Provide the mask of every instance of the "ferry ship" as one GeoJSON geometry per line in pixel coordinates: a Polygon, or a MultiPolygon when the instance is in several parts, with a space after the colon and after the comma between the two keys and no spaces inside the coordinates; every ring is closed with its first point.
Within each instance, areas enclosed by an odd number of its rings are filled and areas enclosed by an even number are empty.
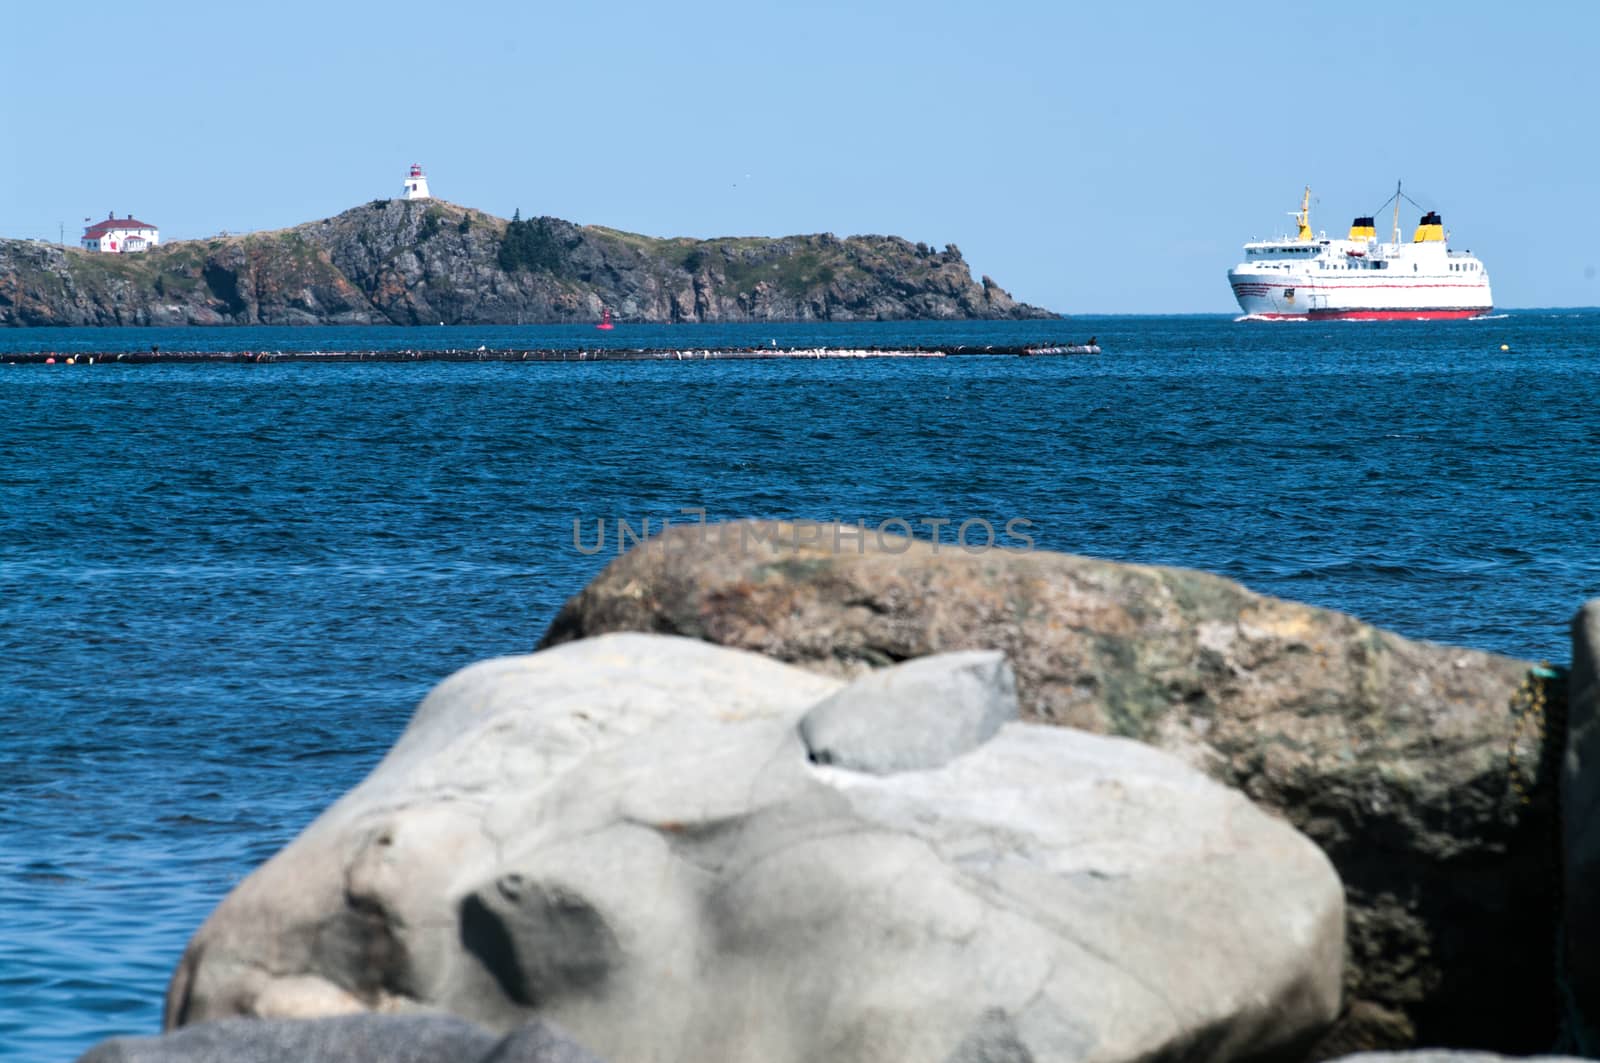
{"type": "Polygon", "coordinates": [[[1292,214],[1297,224],[1296,236],[1245,243],[1245,260],[1229,271],[1228,278],[1241,310],[1250,319],[1326,320],[1409,320],[1471,318],[1493,310],[1489,279],[1482,262],[1468,251],[1451,251],[1439,213],[1425,209],[1410,243],[1402,243],[1399,221],[1400,200],[1404,197],[1398,186],[1394,198],[1394,221],[1391,242],[1379,243],[1373,216],[1356,217],[1345,239],[1328,239],[1325,232],[1314,235],[1308,221],[1311,190],[1307,186],[1299,211],[1292,214]]]}

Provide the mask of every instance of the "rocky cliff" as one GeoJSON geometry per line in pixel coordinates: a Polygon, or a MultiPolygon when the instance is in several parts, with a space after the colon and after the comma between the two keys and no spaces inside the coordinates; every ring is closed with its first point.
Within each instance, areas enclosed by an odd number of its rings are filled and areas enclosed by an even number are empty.
{"type": "Polygon", "coordinates": [[[1052,317],[1049,311],[1018,303],[986,276],[978,283],[953,244],[940,251],[896,237],[815,235],[778,238],[659,239],[549,218],[512,222],[442,201],[377,200],[328,219],[274,232],[170,243],[139,255],[100,254],[33,241],[0,240],[0,326],[81,325],[505,324],[589,322],[608,307],[620,320],[655,323],[801,320],[988,319],[1052,317]],[[535,254],[507,254],[532,240],[535,254]]]}

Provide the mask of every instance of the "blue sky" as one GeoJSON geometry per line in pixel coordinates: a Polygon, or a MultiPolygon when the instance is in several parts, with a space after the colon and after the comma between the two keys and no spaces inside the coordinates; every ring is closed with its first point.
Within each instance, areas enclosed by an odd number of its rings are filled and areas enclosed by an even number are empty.
{"type": "Polygon", "coordinates": [[[50,238],[114,211],[160,224],[165,239],[284,227],[397,193],[406,165],[422,162],[439,197],[504,216],[545,214],[663,236],[889,233],[962,249],[969,263],[1023,299],[1065,312],[1231,312],[1225,275],[1245,239],[1281,231],[1305,184],[1314,187],[1313,226],[1335,234],[1385,200],[1399,177],[1414,200],[1441,211],[1454,243],[1486,259],[1499,306],[1600,305],[1596,190],[1600,190],[1600,3],[1354,2],[1257,6],[1140,3],[912,2],[502,4],[489,2],[40,4],[0,0],[7,104],[0,108],[0,235],[50,238]]]}

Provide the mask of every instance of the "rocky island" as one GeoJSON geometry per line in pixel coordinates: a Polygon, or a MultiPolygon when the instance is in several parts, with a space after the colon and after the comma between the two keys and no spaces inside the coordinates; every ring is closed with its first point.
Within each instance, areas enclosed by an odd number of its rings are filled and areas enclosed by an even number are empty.
{"type": "Polygon", "coordinates": [[[276,231],[167,243],[138,254],[105,254],[30,240],[0,240],[0,326],[365,325],[585,323],[608,309],[621,320],[647,323],[1050,318],[1052,312],[1017,302],[987,276],[977,282],[954,244],[940,250],[892,236],[807,235],[776,238],[655,238],[548,217],[504,219],[440,200],[378,199],[330,218],[276,231]]]}

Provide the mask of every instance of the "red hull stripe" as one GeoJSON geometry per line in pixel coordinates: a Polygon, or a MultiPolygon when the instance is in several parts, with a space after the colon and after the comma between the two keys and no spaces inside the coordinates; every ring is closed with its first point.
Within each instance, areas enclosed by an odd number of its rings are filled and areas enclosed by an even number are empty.
{"type": "Polygon", "coordinates": [[[1326,291],[1341,291],[1363,289],[1397,289],[1412,290],[1422,288],[1436,289],[1441,288],[1484,288],[1488,285],[1481,283],[1457,283],[1444,281],[1436,282],[1426,281],[1402,284],[1369,284],[1341,283],[1323,284],[1307,281],[1297,283],[1290,279],[1242,280],[1230,282],[1236,287],[1247,284],[1252,285],[1264,284],[1270,287],[1290,287],[1300,289],[1326,291]]]}
{"type": "Polygon", "coordinates": [[[1480,316],[1490,312],[1492,307],[1462,309],[1418,309],[1404,310],[1376,309],[1318,310],[1300,314],[1278,313],[1258,313],[1250,316],[1266,319],[1281,320],[1362,320],[1370,321],[1462,319],[1480,316]]]}

